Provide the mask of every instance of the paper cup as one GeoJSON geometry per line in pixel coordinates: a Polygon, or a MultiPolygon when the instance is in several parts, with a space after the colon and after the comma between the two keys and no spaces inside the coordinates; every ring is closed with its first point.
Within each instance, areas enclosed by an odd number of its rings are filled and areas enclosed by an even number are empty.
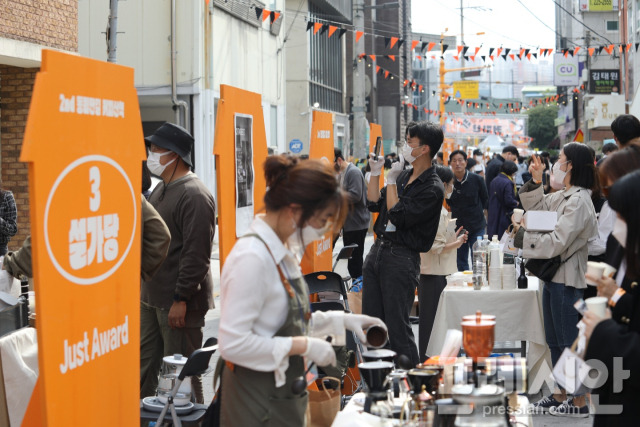
{"type": "Polygon", "coordinates": [[[604,266],[603,276],[608,277],[614,277],[612,276],[616,274],[617,269],[605,263],[602,263],[600,264],[604,266]]]}
{"type": "MultiPolygon", "coordinates": [[[[603,263],[591,261],[587,261],[587,274],[594,277],[601,278],[604,272],[605,268],[603,264],[603,263]]],[[[594,285],[592,286],[597,286],[597,283],[592,282],[591,280],[587,279],[587,284],[594,285]]]]}
{"type": "Polygon", "coordinates": [[[587,305],[588,311],[590,311],[598,316],[602,318],[606,315],[606,305],[608,301],[606,297],[593,297],[585,300],[585,304],[587,305]]]}
{"type": "Polygon", "coordinates": [[[514,209],[513,212],[513,220],[518,223],[521,221],[522,217],[524,214],[524,210],[522,209],[514,209]]]}

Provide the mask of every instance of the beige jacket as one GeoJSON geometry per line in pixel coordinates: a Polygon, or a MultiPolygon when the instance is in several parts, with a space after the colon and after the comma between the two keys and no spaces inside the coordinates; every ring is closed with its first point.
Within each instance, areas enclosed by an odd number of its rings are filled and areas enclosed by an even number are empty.
{"type": "Polygon", "coordinates": [[[421,274],[430,275],[440,275],[445,276],[457,272],[457,250],[451,250],[444,251],[445,244],[455,241],[455,225],[448,229],[450,214],[443,206],[442,208],[436,236],[431,248],[428,252],[420,254],[421,258],[421,266],[420,270],[421,274]]]}
{"type": "Polygon", "coordinates": [[[591,192],[587,189],[576,186],[544,196],[542,185],[535,188],[531,181],[522,187],[519,194],[524,210],[535,210],[554,211],[558,213],[558,221],[554,231],[545,233],[539,232],[525,232],[523,242],[523,259],[550,259],[560,254],[562,261],[568,259],[558,270],[553,278],[553,282],[560,283],[580,289],[587,288],[585,277],[588,253],[588,240],[597,235],[597,220],[591,197],[591,192]]]}

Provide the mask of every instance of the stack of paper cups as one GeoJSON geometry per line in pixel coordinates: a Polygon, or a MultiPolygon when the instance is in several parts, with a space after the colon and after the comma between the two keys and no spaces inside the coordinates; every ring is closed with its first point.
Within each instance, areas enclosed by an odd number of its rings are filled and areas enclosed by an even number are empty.
{"type": "Polygon", "coordinates": [[[502,270],[502,289],[516,289],[517,285],[516,276],[516,269],[514,264],[504,264],[502,270]]]}
{"type": "Polygon", "coordinates": [[[498,290],[502,289],[501,267],[497,266],[499,267],[490,267],[489,272],[489,288],[492,290],[498,290]]]}

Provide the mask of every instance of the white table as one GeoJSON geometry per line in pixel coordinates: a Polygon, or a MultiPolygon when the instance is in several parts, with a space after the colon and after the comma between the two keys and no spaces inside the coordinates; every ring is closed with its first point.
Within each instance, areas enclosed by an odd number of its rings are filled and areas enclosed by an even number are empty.
{"type": "Polygon", "coordinates": [[[433,329],[428,346],[427,353],[432,355],[439,354],[443,345],[447,330],[452,329],[461,330],[462,317],[466,315],[473,315],[479,310],[484,314],[496,315],[495,341],[527,341],[529,345],[527,356],[527,365],[529,377],[528,385],[530,394],[537,392],[540,385],[540,380],[534,381],[539,371],[546,375],[547,369],[541,370],[546,365],[550,371],[551,363],[550,353],[546,343],[538,279],[532,276],[528,276],[528,289],[500,290],[489,290],[487,286],[478,292],[471,287],[446,287],[441,295],[438,306],[433,329]]]}
{"type": "MultiPolygon", "coordinates": [[[[364,393],[357,393],[351,399],[344,409],[338,413],[332,424],[332,427],[375,427],[400,426],[399,420],[383,419],[379,417],[363,412],[363,408],[362,403],[365,397],[364,393]]],[[[526,396],[518,395],[518,409],[515,413],[516,420],[522,425],[529,427],[533,427],[532,415],[527,410],[529,402],[526,396]]]]}

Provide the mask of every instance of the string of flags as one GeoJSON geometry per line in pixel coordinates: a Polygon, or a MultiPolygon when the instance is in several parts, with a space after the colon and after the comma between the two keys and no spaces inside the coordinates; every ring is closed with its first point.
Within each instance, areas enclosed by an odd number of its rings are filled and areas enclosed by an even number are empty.
{"type": "Polygon", "coordinates": [[[281,16],[281,12],[275,11],[271,11],[267,9],[258,7],[256,5],[255,9],[256,17],[258,20],[262,19],[262,23],[263,22],[270,18],[270,24],[272,24],[281,16]]]}
{"type": "MultiPolygon", "coordinates": [[[[549,56],[554,52],[563,54],[565,57],[574,56],[584,49],[588,56],[601,55],[603,51],[610,55],[616,52],[621,54],[627,53],[633,48],[638,51],[640,43],[614,44],[595,46],[577,46],[571,49],[567,48],[556,50],[552,48],[520,48],[516,49],[499,47],[487,47],[488,54],[479,55],[482,46],[472,48],[464,45],[452,46],[445,44],[440,47],[440,43],[423,41],[419,40],[410,40],[411,46],[410,50],[416,53],[417,58],[421,59],[438,46],[431,57],[435,59],[435,53],[454,53],[454,59],[458,60],[462,58],[474,61],[479,57],[484,62],[488,59],[494,61],[501,58],[505,61],[509,59],[515,61],[516,59],[522,60],[549,56]]],[[[387,36],[379,35],[353,29],[349,29],[329,23],[307,21],[307,31],[313,30],[313,35],[322,35],[326,33],[330,39],[337,31],[339,39],[348,31],[354,32],[357,43],[365,35],[384,39],[385,45],[388,49],[401,48],[407,40],[400,37],[387,36]]],[[[394,57],[397,55],[385,55],[394,57]]]]}

